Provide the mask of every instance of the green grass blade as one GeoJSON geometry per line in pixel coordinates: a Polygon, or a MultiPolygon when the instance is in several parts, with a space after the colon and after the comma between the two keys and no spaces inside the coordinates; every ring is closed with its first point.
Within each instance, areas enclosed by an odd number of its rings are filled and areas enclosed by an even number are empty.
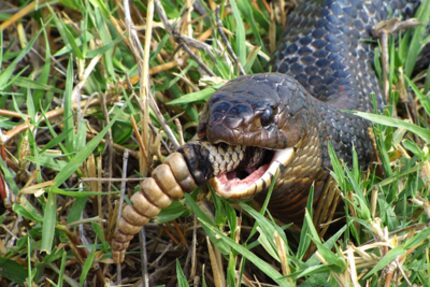
{"type": "Polygon", "coordinates": [[[33,47],[41,32],[42,32],[42,28],[41,30],[36,33],[36,34],[27,45],[24,49],[22,49],[12,62],[8,64],[8,65],[4,70],[0,71],[0,91],[5,90],[7,86],[11,83],[10,80],[17,66],[33,47]]]}
{"type": "Polygon", "coordinates": [[[206,225],[203,225],[203,229],[204,229],[206,234],[220,251],[223,254],[229,254],[230,250],[230,249],[227,245],[222,242],[218,240],[216,240],[216,233],[213,232],[213,228],[217,228],[215,223],[208,215],[203,212],[192,197],[191,195],[186,193],[185,196],[185,201],[187,206],[189,207],[199,220],[203,220],[206,224],[211,226],[211,228],[207,228],[206,225]]]}
{"type": "Polygon", "coordinates": [[[265,217],[259,212],[254,209],[247,204],[243,202],[239,203],[239,204],[242,209],[256,220],[256,228],[259,233],[259,237],[258,240],[263,247],[272,257],[278,261],[280,260],[278,255],[277,250],[276,244],[273,238],[275,233],[279,235],[286,244],[288,242],[283,229],[278,226],[275,222],[269,220],[265,217]]]}
{"type": "Polygon", "coordinates": [[[425,81],[424,88],[424,92],[427,93],[430,91],[430,63],[428,67],[429,68],[427,68],[425,81]]]}
{"type": "Polygon", "coordinates": [[[65,145],[68,152],[72,152],[73,150],[75,140],[74,127],[73,113],[72,102],[73,101],[72,97],[74,78],[73,59],[71,56],[68,63],[66,79],[66,87],[64,93],[64,130],[68,132],[68,134],[65,140],[65,145]]]}
{"type": "Polygon", "coordinates": [[[409,86],[414,92],[416,96],[419,100],[426,113],[430,116],[430,101],[429,97],[424,95],[414,83],[407,77],[405,77],[405,79],[409,86]]]}
{"type": "MultiPolygon", "coordinates": [[[[57,92],[55,88],[49,85],[50,76],[51,68],[52,68],[51,63],[51,49],[46,29],[42,29],[43,33],[43,37],[45,46],[45,52],[44,63],[39,76],[35,83],[43,87],[48,87],[49,89],[57,92]]],[[[42,90],[36,90],[34,96],[34,100],[37,110],[40,110],[40,106],[45,100],[48,105],[49,101],[46,97],[46,91],[42,90]]]]}
{"type": "Polygon", "coordinates": [[[28,271],[26,267],[21,264],[19,264],[15,261],[7,258],[0,257],[0,278],[4,278],[13,282],[20,285],[24,285],[25,280],[28,276],[28,271]]]}
{"type": "Polygon", "coordinates": [[[424,243],[426,241],[430,239],[430,228],[427,228],[417,233],[413,237],[409,239],[405,242],[404,247],[406,249],[416,248],[420,245],[424,243]]]}
{"type": "Polygon", "coordinates": [[[250,23],[253,34],[256,38],[257,44],[260,48],[263,48],[266,44],[262,39],[257,23],[256,18],[255,20],[252,4],[252,2],[248,1],[238,1],[237,4],[240,9],[244,15],[246,19],[250,19],[250,23]]]}
{"type": "MultiPolygon", "coordinates": [[[[31,256],[27,256],[27,286],[31,286],[32,284],[33,276],[31,260],[31,256]]],[[[31,244],[31,240],[30,236],[27,236],[27,254],[30,255],[34,252],[32,252],[31,244]]]]}
{"type": "MultiPolygon", "coordinates": [[[[310,246],[311,242],[311,236],[307,236],[309,235],[309,230],[308,221],[305,220],[300,231],[300,236],[299,245],[296,253],[298,257],[302,260],[310,246]]],[[[311,191],[310,189],[309,196],[307,202],[307,210],[311,210],[312,209],[314,193],[314,188],[312,185],[311,191]]]]}
{"type": "Polygon", "coordinates": [[[215,234],[217,235],[217,238],[229,246],[244,257],[251,262],[263,272],[272,279],[280,286],[291,286],[285,278],[274,268],[268,263],[263,260],[258,256],[243,246],[237,243],[232,239],[226,236],[219,230],[215,228],[203,220],[199,219],[203,226],[209,229],[215,234]]]}
{"type": "Polygon", "coordinates": [[[189,287],[189,285],[187,281],[187,279],[182,269],[179,261],[177,259],[176,262],[176,274],[178,282],[177,281],[177,286],[182,287],[189,287]]]}
{"type": "Polygon", "coordinates": [[[59,18],[51,8],[54,17],[54,21],[62,38],[64,42],[65,43],[71,47],[73,53],[76,57],[80,59],[84,59],[84,56],[82,52],[79,47],[79,43],[78,39],[74,36],[70,28],[62,21],[59,18]]]}
{"type": "Polygon", "coordinates": [[[422,23],[420,26],[415,29],[412,39],[409,45],[409,48],[405,64],[405,74],[408,78],[411,76],[418,56],[423,47],[423,41],[424,37],[427,32],[427,23],[429,23],[430,17],[430,0],[424,0],[420,6],[416,14],[416,18],[422,23]]]}
{"type": "Polygon", "coordinates": [[[64,282],[64,274],[66,266],[67,254],[67,253],[64,249],[62,252],[60,268],[58,275],[57,285],[58,287],[62,287],[64,282]]]}
{"type": "Polygon", "coordinates": [[[54,243],[55,228],[57,220],[56,214],[57,208],[57,195],[53,193],[48,193],[47,203],[45,204],[43,221],[42,226],[42,232],[41,251],[51,255],[52,247],[54,243]]]}
{"type": "Polygon", "coordinates": [[[415,134],[420,137],[428,144],[430,144],[430,132],[429,130],[416,125],[396,118],[392,118],[387,116],[374,114],[370,113],[356,111],[352,113],[375,123],[387,126],[399,128],[403,128],[415,134]]]}
{"type": "Polygon", "coordinates": [[[344,169],[333,147],[332,143],[328,143],[328,151],[333,170],[331,173],[332,176],[343,191],[347,189],[346,182],[346,177],[344,169]]]}
{"type": "MultiPolygon", "coordinates": [[[[32,80],[28,78],[24,77],[18,77],[14,79],[14,84],[18,87],[26,88],[27,89],[36,90],[35,94],[38,92],[42,93],[51,92],[57,92],[55,93],[61,92],[61,89],[59,89],[43,83],[41,79],[36,80],[32,80]]],[[[37,99],[36,96],[33,96],[35,100],[35,105],[38,101],[36,102],[37,99]]]]}
{"type": "MultiPolygon", "coordinates": [[[[3,30],[1,30],[0,33],[0,47],[4,47],[3,32],[3,30]]],[[[0,49],[0,66],[3,66],[3,49],[0,49]]]]}
{"type": "Polygon", "coordinates": [[[63,183],[78,169],[87,158],[97,147],[103,139],[108,131],[116,121],[116,117],[111,120],[109,124],[103,128],[103,130],[92,139],[86,146],[86,147],[77,153],[64,168],[64,169],[59,172],[54,179],[55,184],[53,186],[58,187],[63,183]]]}
{"type": "Polygon", "coordinates": [[[397,247],[392,249],[388,252],[388,253],[384,255],[380,261],[369,271],[364,278],[365,279],[369,278],[377,272],[383,269],[384,268],[399,256],[400,256],[406,253],[405,249],[401,247],[397,247]]]}
{"type": "Polygon", "coordinates": [[[237,52],[239,60],[243,67],[246,63],[246,34],[244,24],[237,5],[236,0],[230,0],[230,4],[232,9],[234,20],[235,18],[236,25],[235,34],[236,38],[236,42],[237,52]]]}
{"type": "Polygon", "coordinates": [[[86,279],[91,268],[95,259],[96,254],[96,250],[95,245],[93,245],[90,252],[85,260],[80,277],[80,285],[81,287],[85,285],[86,279]]]}
{"type": "Polygon", "coordinates": [[[8,167],[6,163],[0,155],[0,173],[1,173],[3,178],[6,182],[6,183],[13,194],[17,195],[19,191],[19,189],[14,179],[14,175],[13,173],[8,167]]]}
{"type": "Polygon", "coordinates": [[[169,105],[188,104],[196,102],[201,101],[207,100],[221,85],[214,85],[216,86],[206,88],[201,90],[197,92],[190,93],[173,100],[167,103],[169,105]]]}

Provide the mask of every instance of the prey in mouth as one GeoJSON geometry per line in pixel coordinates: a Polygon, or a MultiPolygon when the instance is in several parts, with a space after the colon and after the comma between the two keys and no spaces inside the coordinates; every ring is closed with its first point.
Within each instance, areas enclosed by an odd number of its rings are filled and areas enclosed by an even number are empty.
{"type": "Polygon", "coordinates": [[[279,173],[281,166],[287,166],[294,156],[294,148],[288,148],[280,150],[272,150],[254,147],[246,147],[243,158],[237,166],[232,165],[232,169],[220,170],[219,173],[214,173],[214,177],[209,180],[209,183],[217,194],[224,198],[239,199],[248,198],[264,190],[270,186],[274,178],[279,173]]]}

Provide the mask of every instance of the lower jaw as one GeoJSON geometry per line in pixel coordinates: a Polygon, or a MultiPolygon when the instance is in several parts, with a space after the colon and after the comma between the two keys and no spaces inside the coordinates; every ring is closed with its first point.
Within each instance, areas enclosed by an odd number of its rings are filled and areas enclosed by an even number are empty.
{"type": "Polygon", "coordinates": [[[249,198],[260,192],[267,189],[272,184],[274,177],[278,175],[281,167],[283,166],[287,166],[290,161],[294,158],[294,148],[288,148],[275,151],[270,163],[263,164],[254,170],[244,179],[234,178],[229,178],[227,174],[225,173],[212,178],[209,183],[218,195],[225,198],[236,199],[242,199],[249,198]]]}

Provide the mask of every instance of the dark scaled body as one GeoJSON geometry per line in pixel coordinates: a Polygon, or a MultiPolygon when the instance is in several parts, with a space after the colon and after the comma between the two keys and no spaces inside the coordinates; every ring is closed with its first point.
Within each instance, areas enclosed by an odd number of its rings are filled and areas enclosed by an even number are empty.
{"type": "Polygon", "coordinates": [[[412,15],[420,1],[388,1],[372,0],[368,1],[356,0],[329,0],[321,1],[315,0],[313,1],[300,1],[298,7],[289,14],[285,33],[272,60],[273,70],[279,72],[289,74],[299,81],[313,96],[323,101],[329,102],[336,107],[353,109],[370,110],[369,94],[375,92],[380,106],[383,101],[372,65],[374,45],[370,45],[372,38],[372,28],[379,22],[390,17],[408,17],[412,15]]]}
{"type": "Polygon", "coordinates": [[[289,15],[285,33],[272,60],[273,71],[291,75],[314,97],[327,103],[319,113],[323,119],[318,126],[321,139],[324,167],[330,167],[326,145],[328,140],[333,144],[338,154],[347,162],[351,162],[351,149],[354,144],[359,156],[361,164],[365,166],[369,161],[371,147],[367,134],[368,122],[337,111],[340,109],[368,111],[383,108],[384,100],[373,67],[373,61],[372,28],[381,21],[393,17],[409,18],[413,15],[420,2],[416,0],[400,0],[388,1],[372,0],[368,1],[354,0],[331,0],[317,1],[301,1],[296,9],[289,15]],[[378,107],[372,107],[371,94],[375,94],[378,107]]]}
{"type": "MultiPolygon", "coordinates": [[[[330,142],[341,159],[348,163],[352,163],[352,148],[357,151],[361,167],[366,168],[373,156],[373,148],[368,133],[369,123],[344,111],[346,110],[368,111],[383,108],[384,100],[373,67],[373,60],[372,29],[374,25],[385,19],[393,17],[410,17],[415,11],[420,1],[357,1],[332,0],[316,1],[299,1],[298,6],[289,14],[284,35],[272,60],[272,73],[242,77],[228,83],[213,95],[209,101],[207,111],[201,119],[200,132],[203,138],[211,142],[225,142],[229,144],[249,145],[269,149],[281,149],[295,146],[299,154],[292,163],[283,169],[274,190],[270,210],[280,219],[293,220],[302,217],[307,198],[307,193],[311,185],[315,183],[316,201],[327,179],[330,162],[326,145],[330,142]],[[373,108],[371,94],[375,95],[377,106],[373,108]]],[[[262,200],[264,195],[257,197],[262,200]]]]}

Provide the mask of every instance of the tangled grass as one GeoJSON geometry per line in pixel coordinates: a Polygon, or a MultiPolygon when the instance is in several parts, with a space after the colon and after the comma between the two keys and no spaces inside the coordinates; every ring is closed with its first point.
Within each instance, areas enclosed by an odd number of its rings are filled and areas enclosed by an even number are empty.
{"type": "Polygon", "coordinates": [[[57,286],[137,285],[148,286],[278,286],[430,286],[429,222],[430,138],[429,68],[413,73],[423,46],[430,41],[425,29],[430,17],[430,1],[423,1],[417,17],[421,24],[389,36],[389,26],[384,30],[388,38],[376,49],[375,68],[386,91],[388,104],[382,115],[356,113],[374,122],[375,146],[380,156],[369,172],[362,172],[357,165],[345,167],[332,152],[333,176],[345,205],[345,225],[325,241],[318,238],[311,219],[312,207],[307,211],[304,224],[294,249],[283,231],[289,226],[280,226],[263,211],[254,210],[246,201],[235,206],[213,194],[197,191],[163,211],[155,221],[147,226],[131,247],[123,265],[111,264],[109,239],[112,235],[121,194],[126,198],[138,187],[138,182],[172,150],[193,137],[201,108],[212,92],[226,81],[239,75],[264,72],[286,19],[283,1],[229,1],[151,0],[122,1],[77,0],[0,2],[0,149],[0,195],[5,203],[0,208],[0,286],[57,286]],[[308,257],[306,251],[311,244],[316,251],[308,257]]]}

